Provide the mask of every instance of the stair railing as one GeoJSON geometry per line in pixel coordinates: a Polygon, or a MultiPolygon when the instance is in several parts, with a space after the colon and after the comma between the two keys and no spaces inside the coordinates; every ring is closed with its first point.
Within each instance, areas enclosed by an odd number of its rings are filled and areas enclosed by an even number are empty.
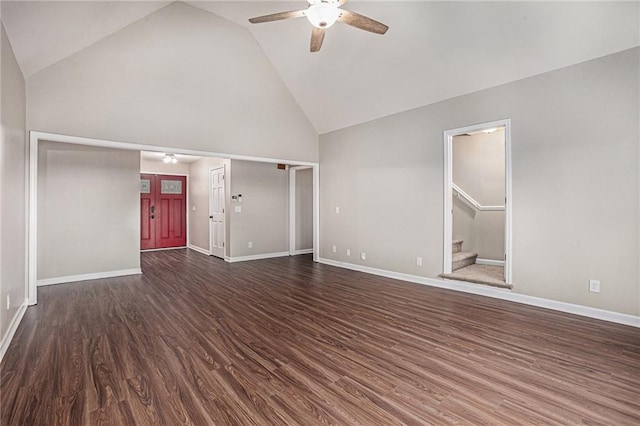
{"type": "Polygon", "coordinates": [[[505,205],[493,206],[484,206],[479,203],[454,183],[452,181],[451,185],[456,197],[464,201],[472,207],[479,211],[505,211],[505,205]]]}

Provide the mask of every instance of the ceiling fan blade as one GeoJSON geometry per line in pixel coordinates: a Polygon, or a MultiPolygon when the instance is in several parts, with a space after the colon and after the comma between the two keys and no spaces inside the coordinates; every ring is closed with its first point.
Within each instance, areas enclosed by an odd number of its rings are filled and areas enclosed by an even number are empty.
{"type": "Polygon", "coordinates": [[[389,27],[379,22],[365,16],[346,10],[341,9],[341,13],[337,19],[339,21],[348,25],[367,31],[379,34],[385,34],[389,27]]]}
{"type": "Polygon", "coordinates": [[[310,52],[318,52],[321,48],[324,38],[325,34],[325,30],[320,28],[313,27],[310,45],[310,52]]]}
{"type": "Polygon", "coordinates": [[[300,18],[301,17],[306,16],[306,9],[302,10],[283,12],[267,15],[256,17],[249,19],[249,22],[253,24],[260,23],[276,21],[280,20],[300,18]]]}

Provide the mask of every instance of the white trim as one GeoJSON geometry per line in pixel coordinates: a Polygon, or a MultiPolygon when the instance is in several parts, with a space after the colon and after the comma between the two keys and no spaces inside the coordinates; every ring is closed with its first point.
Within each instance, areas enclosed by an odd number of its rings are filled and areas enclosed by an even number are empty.
{"type": "Polygon", "coordinates": [[[514,293],[510,290],[468,283],[462,281],[437,279],[418,276],[390,271],[328,259],[320,258],[318,262],[333,266],[390,278],[436,287],[503,300],[524,304],[606,321],[640,328],[640,316],[636,316],[553,300],[514,293]]]}
{"type": "Polygon", "coordinates": [[[477,258],[476,260],[476,264],[486,265],[493,266],[500,266],[504,267],[504,261],[498,260],[487,259],[477,258]]]}
{"type": "Polygon", "coordinates": [[[5,333],[2,338],[0,342],[0,360],[1,362],[7,350],[26,311],[28,305],[28,301],[29,300],[25,299],[18,309],[5,333]]]}
{"type": "Polygon", "coordinates": [[[319,165],[317,164],[313,166],[313,259],[315,263],[319,261],[320,233],[320,217],[319,213],[320,203],[320,195],[319,165]]]}
{"type": "Polygon", "coordinates": [[[289,168],[289,255],[295,255],[296,235],[296,168],[289,168]]]}
{"type": "MultiPolygon", "coordinates": [[[[296,171],[310,169],[310,166],[295,166],[289,168],[289,251],[290,255],[298,254],[295,247],[296,243],[296,175],[296,171]]],[[[312,170],[312,179],[316,178],[312,170]]],[[[314,201],[314,206],[311,210],[315,210],[315,198],[314,201]]]]}
{"type": "Polygon", "coordinates": [[[42,140],[82,145],[103,147],[127,150],[142,151],[151,151],[207,157],[218,157],[239,160],[272,163],[283,163],[295,166],[314,166],[318,164],[316,163],[292,160],[270,158],[212,152],[172,147],[167,147],[114,141],[82,137],[66,135],[37,131],[30,131],[30,134],[38,140],[42,140]]]}
{"type": "Polygon", "coordinates": [[[468,203],[472,207],[479,211],[505,211],[505,205],[497,206],[499,205],[493,206],[483,206],[471,196],[459,187],[459,186],[452,182],[451,185],[453,191],[457,193],[456,196],[457,198],[461,198],[468,203]]]}
{"type": "Polygon", "coordinates": [[[292,255],[300,255],[309,254],[313,254],[314,252],[313,248],[309,249],[305,249],[295,250],[292,255]]]}
{"type": "Polygon", "coordinates": [[[131,269],[110,271],[77,275],[58,277],[43,279],[37,281],[37,286],[44,286],[90,280],[118,277],[124,276],[141,274],[142,272],[140,268],[135,268],[131,269]]]}
{"type": "Polygon", "coordinates": [[[233,257],[225,258],[225,261],[232,263],[237,262],[257,260],[273,258],[280,257],[286,257],[290,255],[288,251],[284,252],[277,252],[261,254],[233,257]]]}
{"type": "Polygon", "coordinates": [[[443,268],[443,273],[451,273],[452,243],[452,230],[453,224],[452,211],[453,207],[452,196],[453,192],[452,169],[452,145],[454,136],[479,131],[487,128],[504,127],[505,143],[505,216],[505,261],[504,266],[505,282],[512,285],[512,214],[511,139],[511,119],[504,119],[445,131],[444,136],[444,209],[443,268]]]}
{"type": "Polygon", "coordinates": [[[208,256],[212,254],[208,251],[204,249],[194,245],[190,244],[189,246],[188,244],[188,248],[197,252],[204,254],[208,256]]]}
{"type": "Polygon", "coordinates": [[[27,246],[28,254],[27,259],[28,281],[27,285],[28,305],[35,305],[37,301],[37,204],[38,142],[41,140],[89,146],[94,146],[137,151],[155,151],[169,153],[191,155],[205,157],[219,157],[227,159],[231,159],[269,163],[284,163],[293,166],[308,166],[314,168],[314,261],[317,261],[319,234],[319,196],[318,189],[319,167],[318,163],[241,155],[220,153],[187,149],[138,144],[97,139],[35,131],[29,131],[29,186],[28,225],[27,246]]]}

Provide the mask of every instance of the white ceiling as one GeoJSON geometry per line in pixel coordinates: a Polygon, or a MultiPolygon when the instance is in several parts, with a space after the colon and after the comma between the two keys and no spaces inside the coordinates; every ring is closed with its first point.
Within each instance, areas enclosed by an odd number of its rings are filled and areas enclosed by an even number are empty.
{"type": "MultiPolygon", "coordinates": [[[[247,27],[256,39],[305,113],[319,132],[323,133],[563,67],[640,45],[640,2],[515,2],[351,1],[342,7],[371,17],[388,25],[391,29],[382,37],[338,23],[328,30],[322,50],[312,55],[309,51],[310,25],[304,18],[254,25],[248,23],[248,18],[269,13],[306,8],[305,1],[284,2],[266,1],[196,1],[188,3],[247,27]]],[[[137,1],[13,2],[2,1],[2,19],[23,72],[29,76],[109,35],[164,6],[170,2],[137,1]]]]}

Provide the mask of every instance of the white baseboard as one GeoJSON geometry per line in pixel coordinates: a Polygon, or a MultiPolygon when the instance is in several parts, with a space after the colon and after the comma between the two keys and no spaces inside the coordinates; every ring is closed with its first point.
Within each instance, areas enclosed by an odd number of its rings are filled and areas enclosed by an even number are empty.
{"type": "Polygon", "coordinates": [[[328,259],[319,258],[319,262],[325,264],[400,280],[484,296],[525,304],[582,316],[631,326],[640,328],[640,316],[636,316],[579,305],[531,296],[514,293],[510,290],[467,283],[462,281],[435,279],[390,271],[328,259]]]}
{"type": "Polygon", "coordinates": [[[504,261],[500,260],[496,260],[488,259],[477,258],[476,260],[476,264],[486,265],[493,266],[500,266],[504,267],[504,261]]]}
{"type": "Polygon", "coordinates": [[[27,299],[25,299],[18,309],[11,322],[0,343],[0,360],[1,362],[23,317],[26,311],[27,307],[27,299]]]}
{"type": "Polygon", "coordinates": [[[135,269],[120,270],[86,274],[51,278],[37,280],[37,286],[43,286],[82,281],[123,276],[141,274],[142,272],[140,268],[133,268],[135,269]]]}
{"type": "Polygon", "coordinates": [[[313,248],[309,249],[295,250],[293,253],[293,255],[300,255],[309,254],[313,254],[313,248]]]}
{"type": "Polygon", "coordinates": [[[253,255],[233,257],[225,257],[225,261],[232,263],[236,262],[256,260],[266,259],[270,258],[283,257],[289,256],[289,252],[273,252],[275,253],[270,253],[253,255]]]}
{"type": "Polygon", "coordinates": [[[209,250],[206,250],[200,247],[193,245],[189,244],[191,245],[188,245],[188,248],[195,251],[206,255],[210,255],[210,254],[209,250]]]}

